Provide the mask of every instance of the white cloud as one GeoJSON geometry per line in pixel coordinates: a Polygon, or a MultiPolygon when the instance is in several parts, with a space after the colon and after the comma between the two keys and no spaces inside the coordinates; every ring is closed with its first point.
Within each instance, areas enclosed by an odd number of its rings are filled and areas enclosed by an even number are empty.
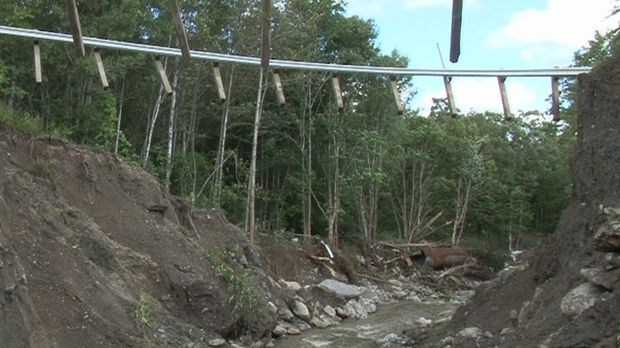
{"type": "MultiPolygon", "coordinates": [[[[371,18],[379,15],[389,10],[407,10],[409,11],[421,8],[436,7],[443,7],[450,8],[452,4],[452,0],[348,0],[347,12],[351,15],[358,15],[362,17],[371,18]]],[[[475,7],[479,6],[479,0],[465,0],[464,6],[470,6],[475,7]]]]}
{"type": "Polygon", "coordinates": [[[497,48],[514,47],[522,47],[521,56],[530,60],[538,60],[539,56],[548,59],[549,55],[560,57],[559,49],[572,52],[587,44],[588,40],[593,39],[595,31],[599,30],[604,32],[618,25],[615,18],[609,18],[614,6],[615,0],[548,0],[547,7],[543,10],[529,9],[515,13],[508,24],[495,30],[487,39],[487,45],[497,48]]]}
{"type": "MultiPolygon", "coordinates": [[[[455,100],[456,107],[463,113],[467,113],[471,110],[479,112],[489,111],[502,113],[503,109],[497,79],[493,78],[454,78],[452,81],[452,88],[455,100]]],[[[506,82],[506,87],[510,106],[512,114],[517,114],[519,110],[528,111],[536,108],[537,102],[535,92],[527,87],[519,81],[510,81],[509,78],[506,82]]],[[[432,105],[432,98],[446,98],[445,89],[435,91],[423,93],[420,97],[416,97],[414,101],[415,107],[419,107],[427,113],[432,105]]]]}

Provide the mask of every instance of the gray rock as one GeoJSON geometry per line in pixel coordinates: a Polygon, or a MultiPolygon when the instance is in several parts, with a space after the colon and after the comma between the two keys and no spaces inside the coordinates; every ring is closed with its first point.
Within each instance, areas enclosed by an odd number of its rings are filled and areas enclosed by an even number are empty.
{"type": "Polygon", "coordinates": [[[561,301],[561,310],[566,315],[575,317],[578,316],[588,309],[596,305],[598,301],[599,297],[602,293],[602,291],[599,286],[589,282],[580,285],[569,292],[561,301]]]}
{"type": "Polygon", "coordinates": [[[287,334],[292,335],[298,335],[302,332],[299,329],[295,328],[288,328],[287,330],[287,334]]]}
{"type": "Polygon", "coordinates": [[[290,289],[296,291],[296,292],[301,290],[303,288],[302,287],[298,282],[292,281],[286,281],[282,279],[281,278],[278,282],[280,285],[287,289],[290,289]]]}
{"type": "Polygon", "coordinates": [[[510,316],[512,324],[516,327],[518,324],[518,313],[515,308],[510,311],[510,316]]]}
{"type": "Polygon", "coordinates": [[[318,328],[325,328],[331,325],[330,324],[330,323],[325,321],[320,318],[315,316],[316,317],[312,317],[311,322],[311,324],[318,328]]]}
{"type": "Polygon", "coordinates": [[[593,243],[596,250],[604,252],[620,252],[620,224],[616,223],[605,223],[598,229],[594,237],[593,243]]]}
{"type": "Polygon", "coordinates": [[[312,327],[308,324],[304,322],[305,323],[300,324],[299,326],[299,330],[303,332],[307,331],[312,329],[312,327]]]}
{"type": "Polygon", "coordinates": [[[278,310],[278,316],[283,320],[290,322],[294,320],[295,316],[289,309],[285,308],[281,308],[279,309],[278,310]]]}
{"type": "Polygon", "coordinates": [[[343,283],[339,281],[332,279],[327,279],[323,281],[317,286],[323,289],[334,293],[345,298],[356,298],[360,296],[361,292],[355,287],[351,285],[343,283]]]}
{"type": "Polygon", "coordinates": [[[393,297],[398,300],[400,300],[408,296],[409,294],[407,292],[400,290],[393,292],[393,297]]]}
{"type": "Polygon", "coordinates": [[[514,333],[516,330],[513,328],[505,328],[501,330],[499,334],[501,336],[505,336],[514,333]]]}
{"type": "Polygon", "coordinates": [[[287,329],[284,327],[280,325],[277,325],[272,331],[273,336],[278,337],[279,337],[287,333],[287,329]]]}
{"type": "Polygon", "coordinates": [[[267,304],[268,310],[272,313],[274,314],[277,313],[278,309],[276,305],[272,302],[270,300],[267,304]]]}
{"type": "Polygon", "coordinates": [[[356,319],[365,319],[368,317],[368,313],[362,304],[354,300],[350,300],[345,307],[351,314],[351,316],[355,318],[356,319]]]}
{"type": "Polygon", "coordinates": [[[425,317],[419,317],[415,322],[416,325],[420,327],[428,327],[432,325],[433,323],[433,321],[429,319],[423,318],[425,317]]]}
{"type": "Polygon", "coordinates": [[[332,307],[328,305],[323,308],[323,312],[325,312],[328,316],[333,318],[334,317],[336,316],[336,310],[332,307]]]}
{"type": "Polygon", "coordinates": [[[613,268],[619,268],[620,266],[620,254],[616,253],[606,253],[605,255],[605,259],[608,263],[608,267],[613,268]]]}
{"type": "Polygon", "coordinates": [[[222,346],[226,344],[226,341],[223,339],[219,338],[217,339],[213,339],[208,342],[208,345],[212,347],[218,347],[222,346]]]}
{"type": "Polygon", "coordinates": [[[389,333],[391,334],[388,334],[382,338],[376,341],[376,344],[382,345],[386,343],[390,343],[398,341],[399,338],[397,334],[393,333],[389,333]]]}
{"type": "Polygon", "coordinates": [[[580,274],[587,280],[595,284],[603,287],[608,290],[613,290],[615,284],[620,278],[620,270],[607,271],[603,269],[590,268],[588,269],[581,269],[580,274]]]}
{"type": "Polygon", "coordinates": [[[308,308],[302,301],[298,300],[293,300],[293,301],[291,305],[291,310],[294,315],[300,319],[305,320],[309,320],[310,318],[310,313],[308,308]]]}
{"type": "Polygon", "coordinates": [[[476,339],[477,338],[483,334],[483,332],[480,328],[476,327],[470,327],[462,330],[457,334],[460,336],[466,338],[476,339]]]}
{"type": "Polygon", "coordinates": [[[370,314],[375,313],[377,309],[377,305],[374,302],[366,300],[361,300],[360,303],[369,315],[370,314]]]}

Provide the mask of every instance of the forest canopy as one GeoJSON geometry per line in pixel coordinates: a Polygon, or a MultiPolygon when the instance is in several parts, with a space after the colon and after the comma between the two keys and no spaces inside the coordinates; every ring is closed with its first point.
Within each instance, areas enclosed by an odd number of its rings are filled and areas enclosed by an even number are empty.
{"type": "MultiPolygon", "coordinates": [[[[403,114],[398,115],[387,75],[339,74],[344,101],[342,113],[337,108],[329,73],[281,69],[280,74],[286,95],[286,107],[279,106],[272,79],[266,74],[264,90],[259,90],[259,67],[226,63],[219,65],[227,96],[226,103],[220,103],[211,64],[203,61],[163,58],[174,93],[166,95],[150,55],[110,50],[101,51],[110,87],[102,88],[91,47],[84,58],[77,58],[72,44],[41,42],[42,84],[34,83],[32,40],[2,35],[0,39],[0,93],[3,103],[1,117],[7,123],[108,151],[151,171],[170,191],[202,207],[222,208],[233,223],[246,224],[257,97],[262,101],[256,148],[255,219],[257,234],[315,237],[352,242],[370,249],[382,238],[408,244],[425,239],[456,242],[468,236],[480,236],[503,243],[510,235],[536,238],[553,232],[570,197],[571,183],[568,161],[575,140],[577,91],[573,80],[563,80],[562,123],[551,122],[546,109],[525,111],[507,123],[501,114],[471,112],[452,118],[446,100],[437,99],[430,115],[407,106],[416,89],[410,77],[398,80],[407,105],[403,114]]],[[[346,15],[345,4],[334,0],[278,0],[272,10],[271,53],[274,59],[376,66],[407,67],[408,59],[397,52],[382,55],[377,42],[377,30],[373,21],[346,15]]],[[[178,0],[191,48],[212,52],[261,57],[262,2],[253,0],[178,0]]],[[[177,39],[167,0],[77,1],[83,35],[162,46],[177,47],[177,39]]],[[[71,33],[65,1],[21,0],[0,2],[0,22],[7,26],[71,33]]],[[[575,65],[592,66],[617,53],[616,33],[601,33],[575,55],[575,65]]]]}

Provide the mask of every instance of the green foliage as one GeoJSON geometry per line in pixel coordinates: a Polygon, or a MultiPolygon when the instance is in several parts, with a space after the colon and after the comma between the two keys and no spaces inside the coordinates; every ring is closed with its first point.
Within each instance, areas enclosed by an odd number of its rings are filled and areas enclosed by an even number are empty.
{"type": "Polygon", "coordinates": [[[57,174],[53,170],[49,161],[45,160],[37,160],[32,163],[30,167],[30,172],[34,175],[38,177],[44,178],[50,181],[54,190],[57,191],[60,189],[57,174]]]}
{"type": "Polygon", "coordinates": [[[20,112],[13,110],[8,109],[5,105],[0,105],[0,121],[14,128],[30,132],[36,134],[42,134],[41,123],[41,118],[35,117],[24,111],[20,112]]]}
{"type": "Polygon", "coordinates": [[[147,295],[142,295],[137,305],[135,312],[136,319],[137,319],[139,324],[143,324],[150,328],[154,327],[153,326],[153,313],[152,304],[154,300],[151,296],[147,295]]]}
{"type": "MultiPolygon", "coordinates": [[[[348,240],[372,245],[379,237],[406,241],[413,235],[424,236],[454,219],[460,180],[472,182],[473,191],[465,223],[466,235],[505,242],[509,234],[536,238],[552,232],[570,196],[571,183],[568,156],[575,142],[577,89],[573,80],[563,80],[562,113],[566,120],[559,124],[528,120],[528,112],[508,123],[496,113],[475,113],[452,119],[445,99],[437,99],[429,117],[420,117],[419,111],[406,109],[404,115],[397,115],[387,76],[364,74],[339,74],[346,101],[344,113],[337,112],[329,77],[322,72],[281,70],[287,101],[286,108],[279,108],[272,86],[268,86],[260,134],[256,200],[258,225],[275,236],[301,233],[309,225],[314,235],[325,236],[331,227],[348,240]],[[437,215],[437,220],[426,226],[437,215]]],[[[32,48],[18,38],[4,37],[0,49],[0,99],[12,108],[0,107],[0,120],[21,129],[62,138],[112,152],[119,137],[119,155],[128,162],[138,163],[138,153],[145,153],[147,129],[154,114],[158,117],[153,129],[150,155],[146,167],[163,183],[166,177],[171,97],[163,95],[158,113],[154,113],[161,85],[150,55],[108,50],[102,52],[110,87],[103,90],[93,58],[75,59],[72,44],[42,41],[43,84],[37,86],[32,79],[32,48]],[[119,112],[123,121],[117,131],[119,112]]],[[[245,221],[254,106],[256,101],[257,67],[224,63],[220,67],[228,98],[226,105],[218,102],[217,89],[211,88],[213,73],[211,66],[193,61],[181,63],[172,146],[172,174],[168,183],[171,193],[188,198],[195,206],[222,208],[233,223],[245,221]],[[215,180],[217,151],[223,116],[229,115],[221,186],[215,180]]],[[[273,9],[273,59],[399,67],[408,67],[408,59],[397,52],[383,54],[378,48],[376,27],[371,20],[346,16],[346,3],[334,0],[291,0],[273,9]]],[[[191,46],[214,52],[258,57],[260,53],[261,2],[245,1],[185,1],[183,16],[191,46]]],[[[174,45],[174,27],[165,3],[130,0],[78,3],[84,35],[164,46],[174,45]]],[[[8,25],[69,33],[71,29],[63,3],[34,0],[23,6],[16,2],[0,2],[0,22],[8,25]]],[[[620,52],[616,32],[598,34],[575,57],[575,65],[596,65],[620,52]]],[[[398,84],[406,102],[416,93],[410,77],[399,77],[398,84]]],[[[234,267],[220,269],[221,277],[229,279],[243,296],[242,275],[233,276],[234,267]]],[[[55,182],[48,163],[40,163],[33,170],[55,182]]],[[[450,225],[429,238],[447,238],[450,225]]]]}
{"type": "Polygon", "coordinates": [[[247,326],[260,321],[262,313],[260,309],[265,305],[256,290],[255,286],[252,284],[253,274],[250,269],[239,269],[234,265],[236,254],[234,251],[220,250],[216,248],[208,252],[208,259],[215,269],[216,275],[226,282],[228,287],[229,303],[233,305],[233,314],[237,315],[244,319],[247,326]]]}

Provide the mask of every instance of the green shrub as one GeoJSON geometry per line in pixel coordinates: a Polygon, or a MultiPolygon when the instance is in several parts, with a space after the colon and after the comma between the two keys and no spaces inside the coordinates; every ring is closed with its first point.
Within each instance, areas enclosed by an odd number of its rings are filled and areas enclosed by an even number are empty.
{"type": "Polygon", "coordinates": [[[234,269],[233,264],[236,254],[232,251],[213,249],[208,254],[208,258],[215,269],[216,275],[226,282],[230,296],[229,303],[233,305],[233,313],[242,317],[249,324],[260,321],[260,309],[264,304],[251,281],[253,276],[252,270],[246,269],[234,269]]]}
{"type": "Polygon", "coordinates": [[[59,191],[59,185],[57,176],[55,172],[53,171],[49,162],[44,160],[37,160],[32,163],[30,167],[30,172],[35,176],[47,179],[50,181],[55,191],[59,191]]]}
{"type": "Polygon", "coordinates": [[[139,323],[143,323],[150,328],[153,326],[152,309],[152,304],[153,298],[147,295],[142,295],[139,300],[137,308],[135,312],[136,318],[139,323]]]}

